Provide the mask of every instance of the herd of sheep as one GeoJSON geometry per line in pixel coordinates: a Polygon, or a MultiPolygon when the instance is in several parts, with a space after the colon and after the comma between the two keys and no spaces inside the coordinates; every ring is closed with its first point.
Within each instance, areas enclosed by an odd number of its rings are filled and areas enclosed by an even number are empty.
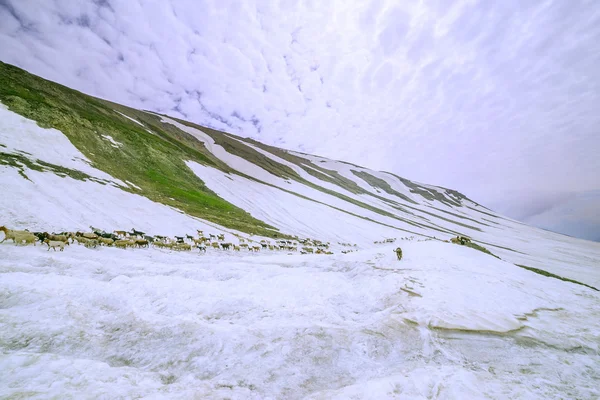
{"type": "MultiPolygon", "coordinates": [[[[59,233],[33,232],[26,230],[12,230],[0,225],[0,231],[5,233],[0,243],[10,239],[17,245],[35,244],[39,242],[47,245],[49,249],[63,251],[65,247],[73,243],[77,243],[88,248],[95,248],[99,246],[112,246],[123,249],[132,248],[147,248],[151,246],[158,248],[179,251],[189,251],[196,249],[205,254],[208,248],[225,250],[257,252],[263,250],[283,250],[293,253],[298,251],[302,254],[333,254],[329,249],[331,244],[311,239],[279,240],[273,242],[263,239],[256,241],[236,235],[239,243],[226,242],[224,234],[209,234],[205,236],[202,230],[197,230],[197,236],[190,235],[169,237],[157,235],[151,236],[143,232],[132,229],[128,231],[116,231],[109,233],[90,226],[91,232],[63,232],[59,233]]],[[[471,239],[463,235],[444,241],[464,245],[471,243],[471,239]]],[[[390,238],[379,241],[375,241],[374,244],[390,244],[395,242],[397,238],[390,238]]],[[[394,250],[399,260],[402,260],[402,251],[400,247],[394,250]]],[[[352,247],[356,248],[356,244],[344,243],[337,243],[344,247],[352,247]]],[[[340,251],[345,254],[356,251],[356,249],[348,249],[340,251]]],[[[414,235],[400,240],[415,240],[414,235]]],[[[439,240],[436,238],[426,238],[422,240],[439,240]]]]}
{"type": "Polygon", "coordinates": [[[257,252],[263,250],[282,250],[292,252],[299,252],[303,254],[334,254],[329,250],[330,244],[311,239],[279,240],[272,242],[264,239],[257,241],[237,236],[238,243],[226,242],[224,234],[209,234],[205,236],[203,231],[197,230],[197,236],[188,235],[171,237],[156,235],[152,236],[134,229],[130,231],[115,231],[111,233],[90,226],[91,232],[63,232],[59,233],[33,232],[26,230],[13,230],[0,225],[0,231],[4,232],[4,237],[0,243],[10,239],[17,245],[24,245],[40,243],[48,245],[48,249],[63,251],[65,247],[73,243],[77,243],[88,248],[94,248],[100,246],[107,246],[121,248],[146,248],[152,246],[159,248],[178,251],[189,251],[196,249],[204,253],[210,248],[225,250],[257,252]]]}

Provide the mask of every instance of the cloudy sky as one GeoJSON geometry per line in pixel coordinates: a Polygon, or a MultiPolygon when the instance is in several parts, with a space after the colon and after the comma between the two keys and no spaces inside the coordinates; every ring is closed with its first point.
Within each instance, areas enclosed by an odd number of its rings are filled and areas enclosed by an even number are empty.
{"type": "Polygon", "coordinates": [[[376,169],[391,171],[414,180],[454,188],[495,210],[535,225],[600,241],[600,3],[596,0],[500,0],[409,0],[262,1],[128,0],[0,0],[0,59],[85,92],[136,107],[167,113],[282,147],[354,162],[376,169]]]}

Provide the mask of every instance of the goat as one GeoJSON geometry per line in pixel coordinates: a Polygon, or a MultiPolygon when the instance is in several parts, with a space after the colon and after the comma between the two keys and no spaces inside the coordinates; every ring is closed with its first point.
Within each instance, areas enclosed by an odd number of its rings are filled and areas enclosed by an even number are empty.
{"type": "Polygon", "coordinates": [[[133,228],[131,230],[131,235],[136,236],[143,237],[145,234],[145,232],[138,231],[133,228]]]}
{"type": "Polygon", "coordinates": [[[43,243],[45,239],[48,239],[49,235],[47,232],[33,232],[34,236],[36,236],[39,241],[43,243]]]}

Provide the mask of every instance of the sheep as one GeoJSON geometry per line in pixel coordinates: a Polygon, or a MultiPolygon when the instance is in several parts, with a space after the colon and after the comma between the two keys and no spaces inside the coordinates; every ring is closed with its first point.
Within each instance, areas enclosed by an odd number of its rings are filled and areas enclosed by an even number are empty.
{"type": "Polygon", "coordinates": [[[79,244],[85,244],[89,239],[86,238],[82,236],[77,236],[73,239],[79,244]]]}
{"type": "Polygon", "coordinates": [[[222,241],[226,240],[225,239],[225,235],[223,234],[218,234],[217,236],[217,240],[222,241]]]}
{"type": "Polygon", "coordinates": [[[238,253],[241,249],[239,245],[234,245],[233,247],[234,251],[238,251],[238,253]]]}
{"type": "Polygon", "coordinates": [[[126,249],[128,245],[129,240],[118,240],[114,242],[114,246],[118,248],[126,249]]]}
{"type": "Polygon", "coordinates": [[[254,245],[254,246],[248,248],[252,251],[257,252],[259,252],[261,250],[261,246],[254,245]]]}
{"type": "Polygon", "coordinates": [[[127,239],[122,239],[114,242],[114,246],[120,248],[125,248],[134,246],[137,243],[133,240],[127,239]]]}
{"type": "Polygon", "coordinates": [[[89,239],[97,239],[98,237],[99,236],[94,233],[82,232],[77,232],[75,235],[75,236],[82,237],[89,239]]]}
{"type": "Polygon", "coordinates": [[[202,237],[203,235],[203,231],[201,230],[197,230],[197,232],[198,236],[202,237]]]}
{"type": "Polygon", "coordinates": [[[88,248],[95,248],[97,247],[99,243],[97,239],[88,239],[84,244],[85,247],[88,248]]]}
{"type": "Polygon", "coordinates": [[[172,250],[183,251],[190,251],[191,249],[191,245],[186,243],[176,243],[172,248],[174,249],[172,250]]]}
{"type": "Polygon", "coordinates": [[[175,243],[169,243],[161,241],[156,241],[153,243],[155,247],[164,248],[172,248],[174,244],[175,243]]]}
{"type": "Polygon", "coordinates": [[[223,250],[229,250],[232,245],[231,243],[222,243],[220,244],[223,250]]]}
{"type": "Polygon", "coordinates": [[[48,251],[52,248],[55,252],[57,247],[62,251],[64,250],[65,243],[62,241],[52,241],[48,239],[44,239],[46,240],[42,241],[48,245],[48,251]]]}
{"type": "Polygon", "coordinates": [[[136,239],[134,242],[135,245],[141,248],[148,247],[149,247],[149,241],[144,239],[136,239]]]}
{"type": "Polygon", "coordinates": [[[23,233],[13,233],[13,234],[12,238],[16,246],[17,245],[25,243],[24,244],[26,245],[32,243],[35,247],[36,240],[37,240],[36,236],[31,233],[27,232],[23,233]]]}
{"type": "Polygon", "coordinates": [[[206,253],[206,249],[207,250],[205,245],[201,244],[203,245],[199,245],[195,246],[199,249],[199,252],[203,252],[206,253]]]}
{"type": "Polygon", "coordinates": [[[49,234],[46,238],[52,241],[60,241],[68,245],[69,243],[69,239],[66,235],[60,234],[49,234]]]}
{"type": "Polygon", "coordinates": [[[0,226],[0,231],[3,231],[5,235],[4,239],[0,242],[1,243],[8,239],[14,240],[12,241],[15,242],[15,235],[20,235],[29,234],[29,232],[27,231],[15,230],[11,230],[7,228],[4,226],[0,226]]]}
{"type": "Polygon", "coordinates": [[[125,237],[127,236],[127,232],[125,231],[120,230],[116,230],[112,232],[114,233],[114,234],[120,237],[125,237]]]}
{"type": "Polygon", "coordinates": [[[114,242],[115,241],[111,238],[107,238],[101,237],[98,239],[101,245],[110,246],[112,246],[114,242]]]}

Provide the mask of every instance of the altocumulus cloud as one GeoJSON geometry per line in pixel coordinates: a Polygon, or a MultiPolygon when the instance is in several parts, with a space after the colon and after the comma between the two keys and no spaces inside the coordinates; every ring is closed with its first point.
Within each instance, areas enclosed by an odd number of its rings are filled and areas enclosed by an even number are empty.
{"type": "Polygon", "coordinates": [[[600,238],[600,222],[589,216],[600,215],[600,112],[600,3],[593,1],[428,1],[424,2],[373,0],[363,1],[158,1],[108,0],[70,1],[0,0],[0,59],[91,94],[137,107],[163,112],[279,146],[355,162],[377,169],[390,170],[414,179],[456,188],[497,210],[544,227],[595,239],[600,238]],[[568,213],[564,210],[582,206],[586,212],[568,213]]]}

